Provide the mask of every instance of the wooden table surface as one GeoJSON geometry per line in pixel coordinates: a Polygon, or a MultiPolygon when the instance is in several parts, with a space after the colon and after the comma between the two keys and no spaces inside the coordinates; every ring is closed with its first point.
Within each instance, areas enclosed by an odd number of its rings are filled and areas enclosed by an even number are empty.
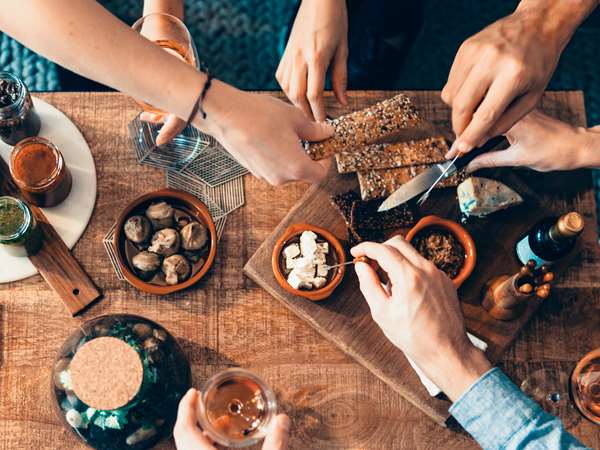
{"type": "MultiPolygon", "coordinates": [[[[353,361],[241,274],[243,265],[306,189],[304,183],[274,188],[249,176],[245,177],[246,206],[229,216],[214,266],[206,279],[192,290],[165,299],[142,293],[116,278],[101,241],[122,208],[135,196],[165,186],[163,171],[137,164],[127,139],[126,125],[138,111],[130,99],[117,93],[55,93],[38,95],[67,114],[81,130],[92,150],[97,170],[98,194],[94,217],[73,252],[106,296],[78,318],[72,318],[39,275],[24,281],[0,285],[0,449],[44,449],[85,448],[70,431],[63,428],[51,407],[50,372],[57,348],[80,323],[98,315],[110,313],[134,313],[158,321],[178,337],[191,364],[196,388],[208,375],[235,364],[258,372],[275,389],[282,407],[292,418],[291,449],[453,449],[478,448],[468,435],[440,427],[359,364],[353,361]]],[[[583,354],[600,344],[600,283],[580,276],[575,284],[559,288],[552,302],[546,303],[505,356],[502,367],[519,383],[528,373],[543,366],[570,371],[583,354]]],[[[600,449],[600,428],[581,418],[569,429],[588,446],[600,449]]],[[[158,448],[173,448],[172,441],[166,441],[158,448]]],[[[581,205],[590,208],[589,192],[581,205]]]]}

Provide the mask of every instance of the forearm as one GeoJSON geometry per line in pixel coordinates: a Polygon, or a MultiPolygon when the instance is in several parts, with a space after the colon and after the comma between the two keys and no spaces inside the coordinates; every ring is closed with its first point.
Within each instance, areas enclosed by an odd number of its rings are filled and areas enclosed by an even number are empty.
{"type": "Polygon", "coordinates": [[[487,372],[474,383],[450,408],[450,412],[466,431],[485,449],[512,449],[533,448],[562,449],[568,450],[586,448],[566,431],[559,419],[543,411],[541,407],[530,399],[496,367],[487,372]]]}
{"type": "Polygon", "coordinates": [[[184,16],[184,9],[183,0],[144,0],[144,4],[143,13],[144,16],[149,14],[156,13],[165,13],[170,14],[179,18],[183,20],[184,16]]]}
{"type": "Polygon", "coordinates": [[[515,12],[529,18],[538,31],[549,38],[549,42],[555,42],[561,52],[569,41],[577,28],[585,19],[599,4],[600,0],[521,0],[515,12]]]}
{"type": "Polygon", "coordinates": [[[206,77],[193,68],[136,33],[93,0],[55,0],[51,2],[44,0],[21,2],[18,8],[7,6],[0,16],[0,28],[33,50],[62,65],[82,75],[107,85],[183,118],[187,120],[206,77]]]}

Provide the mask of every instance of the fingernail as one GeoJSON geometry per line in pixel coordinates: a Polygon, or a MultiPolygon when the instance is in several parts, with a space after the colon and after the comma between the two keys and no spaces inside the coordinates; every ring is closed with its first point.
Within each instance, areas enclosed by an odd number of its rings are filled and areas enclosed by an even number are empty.
{"type": "Polygon", "coordinates": [[[363,262],[358,262],[354,265],[355,269],[355,273],[360,277],[366,274],[367,266],[367,264],[363,262]]]}

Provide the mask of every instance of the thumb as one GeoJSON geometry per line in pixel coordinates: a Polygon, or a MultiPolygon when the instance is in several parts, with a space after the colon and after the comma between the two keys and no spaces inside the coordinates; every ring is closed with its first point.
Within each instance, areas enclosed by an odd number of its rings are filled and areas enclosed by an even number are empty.
{"type": "Polygon", "coordinates": [[[159,133],[156,139],[156,145],[160,146],[169,142],[185,129],[186,125],[187,125],[185,121],[172,114],[170,114],[167,118],[164,124],[161,128],[159,133]]]}
{"type": "Polygon", "coordinates": [[[496,151],[485,153],[477,157],[472,161],[469,164],[466,169],[467,173],[471,173],[484,168],[504,167],[511,166],[516,166],[520,165],[517,160],[516,153],[514,146],[512,146],[505,150],[496,151]]]}
{"type": "Polygon", "coordinates": [[[314,142],[321,141],[330,137],[333,135],[334,130],[332,126],[326,123],[322,122],[314,122],[307,119],[301,122],[297,128],[297,133],[299,138],[310,142],[314,142]]]}
{"type": "Polygon", "coordinates": [[[339,46],[334,56],[331,72],[332,88],[339,103],[345,106],[348,103],[346,94],[347,84],[347,44],[339,46]]]}
{"type": "Polygon", "coordinates": [[[288,444],[290,427],[290,420],[288,416],[284,414],[279,414],[275,419],[272,427],[265,439],[262,450],[285,450],[288,448],[288,444]]]}

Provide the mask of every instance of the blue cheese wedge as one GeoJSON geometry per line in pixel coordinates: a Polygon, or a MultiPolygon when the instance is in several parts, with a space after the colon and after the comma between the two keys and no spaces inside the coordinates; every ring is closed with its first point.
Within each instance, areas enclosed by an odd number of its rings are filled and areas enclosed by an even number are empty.
{"type": "Polygon", "coordinates": [[[519,204],[523,202],[522,197],[516,192],[504,184],[495,180],[479,177],[470,177],[459,185],[457,188],[458,199],[460,208],[463,213],[470,216],[483,217],[497,211],[505,209],[519,204]]]}

